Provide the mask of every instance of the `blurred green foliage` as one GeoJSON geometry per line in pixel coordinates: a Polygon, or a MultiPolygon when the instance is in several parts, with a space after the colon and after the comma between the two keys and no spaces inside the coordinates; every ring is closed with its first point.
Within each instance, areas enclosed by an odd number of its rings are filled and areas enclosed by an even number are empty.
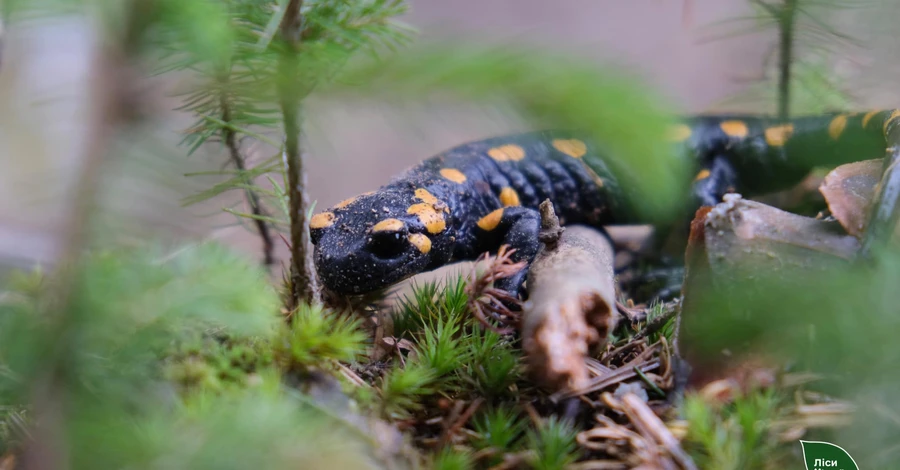
{"type": "Polygon", "coordinates": [[[282,129],[283,119],[277,84],[284,81],[294,85],[293,93],[301,100],[321,85],[330,82],[347,61],[357,53],[375,57],[409,42],[412,30],[395,19],[406,11],[406,5],[402,0],[310,1],[302,3],[302,40],[296,59],[302,64],[294,77],[280,77],[286,72],[279,64],[280,53],[284,48],[278,30],[287,2],[268,0],[231,0],[214,4],[203,2],[182,2],[188,4],[207,4],[205,8],[196,8],[205,22],[213,21],[212,32],[227,26],[227,34],[212,42],[210,48],[194,47],[200,40],[192,33],[196,25],[182,22],[166,23],[155,43],[161,54],[160,72],[187,72],[195,76],[195,84],[181,94],[184,104],[179,108],[196,116],[183,141],[190,155],[205,144],[214,142],[226,148],[236,169],[219,172],[228,179],[184,200],[184,204],[196,204],[231,190],[253,191],[270,206],[279,209],[276,213],[247,213],[225,210],[244,219],[256,219],[282,231],[289,226],[287,179],[281,159],[281,140],[270,133],[282,129]],[[241,142],[246,137],[268,146],[271,156],[260,161],[247,162],[241,142]],[[261,176],[266,176],[268,185],[254,183],[261,176]],[[216,8],[216,14],[204,14],[201,9],[216,8]]]}
{"type": "Polygon", "coordinates": [[[498,47],[427,45],[379,62],[350,67],[333,88],[334,93],[360,92],[375,93],[397,100],[411,100],[443,93],[471,100],[492,102],[505,101],[510,103],[537,128],[576,129],[585,133],[601,148],[604,159],[618,179],[626,198],[627,213],[633,213],[636,219],[662,223],[669,222],[679,213],[692,167],[668,142],[669,125],[674,122],[673,107],[640,78],[615,67],[600,68],[560,53],[508,44],[498,47]]]}
{"type": "Polygon", "coordinates": [[[900,346],[894,337],[900,329],[900,318],[897,314],[900,303],[900,293],[896,287],[900,281],[900,255],[893,251],[880,253],[874,264],[850,266],[841,271],[811,272],[806,270],[775,275],[749,275],[727,282],[721,279],[697,294],[695,307],[683,313],[680,338],[681,344],[689,346],[692,357],[716,359],[724,349],[737,356],[753,352],[785,362],[794,370],[809,370],[823,375],[825,379],[816,385],[816,389],[850,400],[858,406],[853,425],[834,434],[837,443],[852,453],[862,467],[879,468],[896,459],[900,450],[894,445],[900,438],[900,403],[897,399],[898,376],[891,371],[900,357],[900,346]]]}
{"type": "MultiPolygon", "coordinates": [[[[64,452],[70,453],[72,468],[113,468],[153,466],[155,461],[188,468],[238,468],[265,463],[266,468],[293,468],[299,460],[309,463],[309,468],[364,468],[373,466],[366,442],[340,426],[335,427],[328,416],[291,398],[280,384],[280,374],[270,367],[276,338],[292,337],[278,315],[278,297],[262,270],[248,260],[212,243],[169,250],[155,249],[115,250],[86,257],[78,273],[75,299],[69,307],[64,340],[54,335],[45,308],[49,278],[29,275],[14,279],[0,304],[0,400],[9,407],[3,418],[3,445],[22,442],[23,412],[11,404],[27,406],[53,349],[65,345],[62,382],[55,392],[64,405],[64,452]],[[179,399],[178,384],[193,392],[179,399]],[[230,381],[241,386],[225,387],[221,383],[230,381]]],[[[337,337],[337,344],[354,344],[343,335],[321,334],[319,345],[337,337]]]]}
{"type": "Polygon", "coordinates": [[[780,395],[771,390],[753,390],[746,394],[736,397],[733,403],[723,406],[715,407],[699,396],[690,394],[683,405],[683,413],[688,425],[688,435],[685,440],[685,448],[691,452],[699,468],[722,470],[784,468],[786,455],[785,449],[775,439],[776,437],[772,431],[773,423],[778,417],[786,397],[780,395]]]}
{"type": "Polygon", "coordinates": [[[60,354],[64,361],[62,369],[72,390],[106,394],[130,401],[133,393],[142,388],[155,365],[156,356],[164,352],[174,339],[206,329],[223,328],[236,338],[270,334],[276,324],[277,296],[262,271],[251,267],[246,260],[217,245],[196,245],[173,252],[147,248],[136,251],[115,250],[96,254],[87,259],[79,271],[74,288],[76,294],[68,307],[64,331],[57,331],[47,317],[48,298],[54,290],[51,278],[40,278],[40,285],[22,286],[24,282],[37,282],[33,277],[8,286],[14,292],[0,307],[0,354],[6,370],[0,389],[4,403],[24,403],[31,385],[53,354],[60,354]],[[233,286],[246,286],[247,291],[233,286]]]}

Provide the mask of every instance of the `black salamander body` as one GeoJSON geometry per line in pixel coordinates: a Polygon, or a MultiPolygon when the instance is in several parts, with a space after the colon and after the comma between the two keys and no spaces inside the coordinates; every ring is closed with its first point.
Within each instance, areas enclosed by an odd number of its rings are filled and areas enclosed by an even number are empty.
{"type": "MultiPolygon", "coordinates": [[[[310,224],[318,272],[324,284],[331,290],[342,293],[362,293],[392,284],[414,274],[460,260],[473,259],[485,251],[494,251],[504,243],[516,248],[515,259],[531,259],[538,250],[539,213],[535,210],[545,198],[553,201],[561,220],[567,223],[587,223],[598,226],[615,220],[616,189],[612,175],[601,166],[591,169],[582,159],[590,151],[585,141],[556,134],[537,132],[489,139],[458,146],[419,164],[377,191],[346,200],[313,217],[310,224]]],[[[520,276],[499,287],[514,291],[521,280],[520,276]]]]}
{"type": "MultiPolygon", "coordinates": [[[[516,249],[513,259],[531,261],[539,248],[539,204],[546,199],[551,200],[562,224],[614,225],[642,222],[626,209],[622,189],[593,144],[574,133],[543,131],[492,138],[460,145],[415,166],[376,191],[351,198],[315,215],[310,222],[317,271],[326,288],[341,294],[359,294],[386,287],[410,276],[457,261],[471,259],[486,251],[495,251],[505,243],[516,249]]],[[[694,208],[718,203],[727,191],[750,196],[789,187],[802,180],[814,166],[832,166],[843,162],[885,157],[887,130],[900,126],[900,111],[875,111],[868,113],[838,114],[798,118],[786,123],[750,116],[692,117],[671,129],[671,141],[692,156],[696,166],[693,187],[694,208]]],[[[528,270],[523,270],[518,276],[503,280],[496,286],[517,295],[528,270]]]]}

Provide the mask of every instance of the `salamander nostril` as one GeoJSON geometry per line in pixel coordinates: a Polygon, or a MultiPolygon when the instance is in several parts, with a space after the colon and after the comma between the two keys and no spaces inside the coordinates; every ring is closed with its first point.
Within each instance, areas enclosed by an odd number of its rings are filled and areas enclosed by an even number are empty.
{"type": "Polygon", "coordinates": [[[399,255],[405,251],[409,245],[407,237],[406,229],[399,231],[380,231],[372,233],[368,241],[367,246],[371,253],[380,258],[393,258],[399,255]]]}

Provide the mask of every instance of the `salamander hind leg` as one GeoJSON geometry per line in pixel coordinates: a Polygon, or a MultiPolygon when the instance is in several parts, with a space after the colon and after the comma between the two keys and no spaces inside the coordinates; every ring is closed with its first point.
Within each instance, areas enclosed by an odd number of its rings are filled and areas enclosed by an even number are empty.
{"type": "MultiPolygon", "coordinates": [[[[515,250],[510,257],[513,262],[525,261],[530,265],[539,250],[540,213],[536,210],[519,206],[501,208],[489,213],[477,221],[477,236],[480,242],[479,247],[484,251],[495,251],[503,245],[515,250]]],[[[495,281],[494,287],[507,292],[514,297],[522,298],[524,281],[528,272],[528,265],[515,275],[495,281]]]]}

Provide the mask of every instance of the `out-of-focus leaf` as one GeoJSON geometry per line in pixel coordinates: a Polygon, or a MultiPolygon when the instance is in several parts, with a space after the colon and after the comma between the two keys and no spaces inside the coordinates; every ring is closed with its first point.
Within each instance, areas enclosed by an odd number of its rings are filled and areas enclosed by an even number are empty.
{"type": "MultiPolygon", "coordinates": [[[[429,94],[449,93],[475,100],[508,99],[538,126],[583,131],[608,153],[607,160],[633,208],[650,220],[667,220],[681,201],[685,200],[688,166],[686,160],[666,141],[668,126],[674,118],[664,104],[665,100],[635,78],[616,71],[599,69],[584,62],[540,51],[507,45],[502,48],[447,47],[443,46],[425,47],[384,62],[353,67],[343,78],[343,83],[358,85],[357,90],[382,92],[401,99],[417,99],[429,94]]],[[[348,91],[347,87],[334,87],[331,92],[348,91]]]]}
{"type": "Polygon", "coordinates": [[[178,408],[176,414],[160,410],[149,416],[135,417],[103,407],[86,407],[76,412],[70,426],[74,468],[144,468],[239,469],[254,468],[277,469],[378,469],[369,440],[358,431],[320,411],[302,405],[285,394],[262,393],[250,390],[240,394],[204,395],[201,402],[189,404],[188,408],[178,408]]]}
{"type": "Polygon", "coordinates": [[[0,302],[0,363],[6,367],[7,373],[0,373],[0,394],[19,392],[32,376],[43,371],[42,363],[55,348],[66,347],[65,368],[72,385],[81,384],[96,390],[106,387],[128,387],[146,378],[163,348],[181,335],[192,331],[219,328],[236,338],[274,333],[278,320],[278,297],[260,267],[217,244],[189,245],[172,253],[161,250],[105,252],[86,258],[78,274],[74,301],[65,315],[68,327],[57,337],[45,320],[44,300],[0,302]]]}
{"type": "Polygon", "coordinates": [[[821,373],[827,378],[817,388],[854,401],[858,407],[857,417],[850,428],[836,434],[842,440],[834,442],[859,450],[853,453],[862,467],[875,468],[897,458],[897,454],[884,452],[900,439],[900,429],[895,418],[900,412],[895,397],[900,381],[893,371],[900,358],[900,346],[895,337],[900,328],[900,289],[900,256],[892,252],[878,253],[876,264],[851,266],[841,271],[813,272],[791,279],[790,283],[762,272],[738,282],[692,290],[694,308],[684,314],[679,342],[692,350],[695,357],[718,357],[724,349],[736,354],[754,351],[778,358],[798,369],[821,373]]]}
{"type": "Polygon", "coordinates": [[[159,21],[174,32],[174,34],[187,48],[194,55],[205,58],[212,63],[221,64],[228,60],[233,48],[234,38],[233,30],[229,23],[228,2],[208,0],[165,0],[159,2],[160,16],[159,21]]]}

